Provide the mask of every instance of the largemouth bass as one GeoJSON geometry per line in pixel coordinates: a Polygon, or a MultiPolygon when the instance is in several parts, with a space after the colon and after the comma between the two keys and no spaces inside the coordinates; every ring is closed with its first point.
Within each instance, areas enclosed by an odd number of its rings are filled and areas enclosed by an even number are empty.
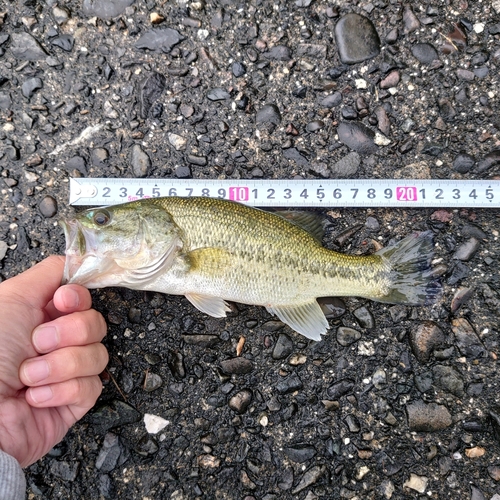
{"type": "Polygon", "coordinates": [[[316,217],[307,212],[268,212],[221,199],[167,197],[145,199],[124,204],[87,210],[79,214],[75,219],[62,222],[66,239],[66,261],[63,281],[93,288],[113,286],[183,295],[199,310],[213,317],[224,317],[229,310],[226,300],[262,306],[296,331],[311,339],[319,340],[330,326],[315,298],[324,296],[358,296],[381,302],[421,305],[433,302],[439,294],[440,287],[433,278],[429,267],[433,252],[432,231],[415,234],[370,256],[356,256],[341,254],[323,247],[320,240],[321,226],[316,217]]]}

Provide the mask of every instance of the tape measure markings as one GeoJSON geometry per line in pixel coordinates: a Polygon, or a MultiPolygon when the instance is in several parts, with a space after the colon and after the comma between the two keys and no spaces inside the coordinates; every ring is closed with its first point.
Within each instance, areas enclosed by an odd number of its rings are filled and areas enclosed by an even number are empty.
{"type": "Polygon", "coordinates": [[[253,206],[268,207],[411,207],[417,208],[430,207],[500,207],[500,181],[494,180],[382,179],[270,180],[156,179],[128,178],[70,178],[70,204],[88,206],[117,204],[145,198],[164,196],[202,196],[222,198],[240,202],[253,206]]]}

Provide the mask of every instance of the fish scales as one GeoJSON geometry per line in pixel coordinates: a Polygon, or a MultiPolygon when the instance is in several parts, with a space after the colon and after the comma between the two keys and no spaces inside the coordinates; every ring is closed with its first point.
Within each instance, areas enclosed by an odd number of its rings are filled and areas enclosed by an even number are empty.
{"type": "Polygon", "coordinates": [[[433,302],[440,296],[440,286],[432,276],[430,266],[433,250],[433,236],[431,231],[412,235],[370,256],[346,255],[324,248],[318,238],[320,226],[308,212],[271,213],[225,200],[199,197],[189,198],[166,197],[140,200],[124,204],[87,210],[72,220],[62,222],[66,238],[65,281],[93,288],[116,286],[184,295],[198,309],[214,317],[224,317],[229,310],[227,300],[262,306],[298,332],[317,341],[330,327],[315,298],[323,296],[358,296],[382,302],[420,305],[433,302]]]}
{"type": "Polygon", "coordinates": [[[244,205],[233,203],[228,206],[227,202],[209,198],[199,198],[196,204],[188,198],[166,198],[153,201],[171,213],[174,221],[185,232],[186,249],[209,248],[223,248],[229,250],[233,259],[230,266],[217,268],[217,276],[204,267],[200,270],[208,280],[216,278],[222,288],[226,288],[224,299],[263,305],[263,296],[268,298],[267,302],[274,304],[302,303],[320,290],[327,295],[384,294],[379,290],[382,282],[387,280],[388,270],[380,257],[372,256],[373,267],[367,267],[366,260],[325,249],[320,243],[303,229],[276,214],[250,208],[244,205]]]}

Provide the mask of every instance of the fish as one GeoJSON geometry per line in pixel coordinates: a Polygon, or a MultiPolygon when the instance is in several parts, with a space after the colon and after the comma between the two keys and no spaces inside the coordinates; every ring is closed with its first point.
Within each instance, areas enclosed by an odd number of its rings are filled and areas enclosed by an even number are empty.
{"type": "Polygon", "coordinates": [[[416,233],[370,255],[360,256],[339,253],[323,246],[324,223],[315,213],[300,211],[270,212],[228,200],[204,197],[158,197],[139,200],[117,205],[87,209],[71,219],[61,221],[66,241],[66,255],[63,282],[82,285],[90,289],[114,286],[185,296],[197,309],[213,317],[222,318],[230,311],[228,301],[264,307],[292,329],[310,339],[317,341],[329,330],[329,324],[316,298],[332,296],[356,296],[384,303],[414,305],[434,304],[442,288],[430,269],[434,246],[432,230],[416,233]]]}

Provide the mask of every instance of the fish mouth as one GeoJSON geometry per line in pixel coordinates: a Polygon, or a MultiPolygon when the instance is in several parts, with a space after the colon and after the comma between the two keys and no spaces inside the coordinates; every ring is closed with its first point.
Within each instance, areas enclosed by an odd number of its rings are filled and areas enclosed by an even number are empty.
{"type": "Polygon", "coordinates": [[[82,285],[88,288],[97,288],[99,285],[96,281],[96,276],[100,272],[109,267],[108,260],[98,256],[95,251],[96,247],[96,237],[93,231],[86,229],[77,220],[61,220],[59,223],[64,232],[66,244],[65,252],[66,256],[64,269],[63,273],[62,284],[74,283],[82,285]]]}

